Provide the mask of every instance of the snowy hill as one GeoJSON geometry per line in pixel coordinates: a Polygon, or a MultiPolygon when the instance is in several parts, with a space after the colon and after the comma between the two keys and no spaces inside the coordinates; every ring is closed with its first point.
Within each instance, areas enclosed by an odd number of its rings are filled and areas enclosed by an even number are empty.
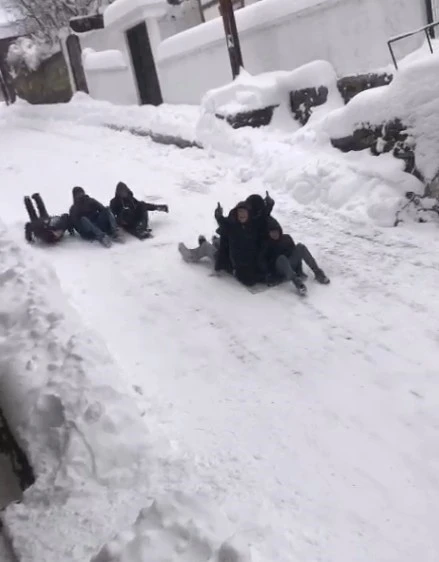
{"type": "Polygon", "coordinates": [[[397,229],[383,228],[403,192],[419,183],[388,155],[341,154],[311,127],[292,133],[232,129],[204,114],[195,129],[194,108],[132,108],[129,114],[81,98],[61,107],[0,106],[2,230],[0,242],[2,300],[0,313],[1,361],[0,390],[9,397],[7,412],[39,477],[20,504],[9,507],[2,518],[19,560],[121,562],[250,562],[389,562],[436,562],[439,545],[436,529],[438,447],[437,332],[439,271],[437,224],[407,225],[397,229]],[[274,214],[297,241],[307,242],[333,281],[328,288],[309,281],[309,298],[301,301],[287,285],[254,296],[228,278],[210,277],[208,267],[183,264],[176,249],[179,240],[194,245],[199,232],[208,235],[214,230],[213,210],[218,200],[227,208],[254,191],[263,194],[268,187],[276,202],[274,214]],[[41,191],[52,213],[69,207],[73,185],[83,185],[94,196],[107,203],[121,179],[141,198],[170,204],[170,214],[151,217],[155,237],[142,243],[134,239],[108,250],[70,238],[56,248],[28,247],[23,240],[23,195],[41,191]],[[130,124],[143,118],[144,127],[181,132],[203,142],[207,149],[178,149],[101,126],[130,124]]]}

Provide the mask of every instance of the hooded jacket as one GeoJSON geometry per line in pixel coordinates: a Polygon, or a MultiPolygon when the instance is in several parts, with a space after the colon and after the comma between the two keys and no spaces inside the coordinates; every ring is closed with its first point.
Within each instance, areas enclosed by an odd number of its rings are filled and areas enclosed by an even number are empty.
{"type": "Polygon", "coordinates": [[[133,193],[124,182],[119,182],[116,187],[115,196],[110,203],[110,208],[120,226],[130,227],[135,225],[146,217],[147,211],[164,210],[165,206],[147,203],[136,199],[133,193]]]}
{"type": "Polygon", "coordinates": [[[251,218],[251,211],[249,206],[245,201],[240,203],[225,217],[220,214],[216,214],[216,218],[221,229],[222,235],[227,236],[230,260],[236,276],[241,282],[247,285],[252,285],[258,282],[260,277],[258,269],[259,255],[261,248],[261,240],[259,230],[251,218]],[[245,223],[240,223],[237,218],[237,213],[239,208],[245,208],[249,213],[249,220],[245,223]]]}
{"type": "Polygon", "coordinates": [[[279,256],[283,255],[289,258],[293,253],[295,249],[295,245],[294,241],[290,235],[284,234],[282,228],[277,220],[272,217],[268,217],[267,222],[267,226],[266,237],[262,247],[262,251],[260,257],[260,267],[264,267],[271,271],[275,271],[275,267],[276,261],[279,256]],[[278,240],[274,240],[269,235],[269,231],[279,230],[280,236],[278,240]]]}
{"type": "Polygon", "coordinates": [[[105,207],[99,202],[86,194],[83,188],[79,187],[74,187],[72,191],[73,199],[74,202],[70,209],[70,218],[73,224],[77,224],[81,218],[88,218],[91,222],[95,222],[101,211],[105,210],[105,207]]]}

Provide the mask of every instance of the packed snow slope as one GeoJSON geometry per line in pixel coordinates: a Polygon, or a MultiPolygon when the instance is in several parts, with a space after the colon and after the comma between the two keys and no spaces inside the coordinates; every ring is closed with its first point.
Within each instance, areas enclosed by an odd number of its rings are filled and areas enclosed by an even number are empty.
{"type": "MultiPolygon", "coordinates": [[[[384,197],[395,198],[404,176],[393,164],[380,167],[381,159],[344,157],[317,140],[305,136],[291,144],[246,132],[245,151],[181,150],[93,126],[40,116],[26,117],[23,107],[0,110],[1,178],[1,215],[13,247],[55,270],[65,297],[91,332],[104,341],[109,354],[121,368],[117,387],[112,369],[101,402],[135,386],[146,417],[193,462],[192,473],[163,471],[167,463],[151,464],[154,482],[193,494],[202,492],[208,503],[226,512],[241,538],[252,546],[251,560],[269,562],[391,562],[436,562],[438,551],[439,392],[437,387],[439,258],[436,251],[439,235],[436,225],[414,225],[393,229],[377,227],[366,209],[382,207],[384,197]],[[307,243],[333,282],[326,288],[309,281],[309,298],[301,301],[287,285],[253,296],[230,279],[211,277],[207,266],[190,266],[179,260],[177,242],[195,243],[198,233],[210,234],[214,230],[213,209],[219,200],[226,209],[252,192],[264,193],[267,186],[276,201],[274,214],[297,241],[307,243]],[[143,242],[132,240],[108,250],[70,238],[55,248],[24,249],[22,195],[40,190],[53,213],[69,207],[73,185],[82,185],[101,201],[109,201],[119,180],[126,181],[140,198],[170,204],[170,215],[153,215],[154,239],[143,242]],[[343,214],[335,206],[304,200],[311,187],[343,201],[343,214]],[[299,203],[290,186],[301,183],[305,206],[299,203]],[[295,179],[285,183],[288,161],[295,179]]],[[[63,539],[75,544],[67,559],[84,561],[81,540],[98,550],[91,516],[96,509],[87,504],[87,491],[98,486],[92,473],[85,476],[85,492],[72,498],[73,511],[86,513],[75,542],[75,517],[58,519],[63,498],[55,510],[47,513],[44,490],[32,497],[33,519],[26,520],[26,506],[9,514],[9,527],[19,535],[22,552],[30,552],[36,542],[44,560],[61,560],[63,539]],[[38,509],[53,526],[49,540],[34,526],[38,509]]],[[[211,551],[198,548],[179,558],[180,542],[167,543],[168,550],[154,550],[158,541],[170,541],[168,533],[151,531],[146,515],[96,560],[208,562],[211,551]]],[[[119,513],[113,504],[114,532],[134,524],[136,509],[124,503],[119,513]]],[[[226,147],[227,138],[211,128],[210,134],[226,147]]],[[[139,502],[132,490],[124,499],[139,502]]],[[[139,484],[142,494],[148,495],[148,488],[139,484]]]]}

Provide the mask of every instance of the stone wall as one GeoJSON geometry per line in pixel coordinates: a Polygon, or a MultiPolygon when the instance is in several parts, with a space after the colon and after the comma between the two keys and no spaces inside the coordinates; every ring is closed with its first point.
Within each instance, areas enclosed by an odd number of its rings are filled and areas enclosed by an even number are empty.
{"type": "Polygon", "coordinates": [[[64,103],[70,101],[72,93],[68,70],[63,54],[61,52],[55,54],[51,57],[43,62],[37,71],[17,76],[14,80],[14,85],[18,96],[32,104],[41,104],[64,103]]]}

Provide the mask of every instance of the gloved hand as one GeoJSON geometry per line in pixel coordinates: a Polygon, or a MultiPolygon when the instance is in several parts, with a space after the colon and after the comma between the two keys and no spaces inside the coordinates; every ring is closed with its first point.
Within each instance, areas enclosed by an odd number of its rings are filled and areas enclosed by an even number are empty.
{"type": "Polygon", "coordinates": [[[264,200],[267,207],[273,207],[275,203],[275,202],[270,196],[268,192],[269,191],[266,191],[266,195],[264,200]]]}
{"type": "Polygon", "coordinates": [[[223,216],[223,208],[222,208],[220,203],[218,201],[217,209],[216,207],[214,215],[216,220],[221,219],[223,216]]]}
{"type": "Polygon", "coordinates": [[[157,206],[157,210],[162,212],[169,213],[169,209],[168,205],[164,204],[163,205],[159,205],[157,206]]]}

